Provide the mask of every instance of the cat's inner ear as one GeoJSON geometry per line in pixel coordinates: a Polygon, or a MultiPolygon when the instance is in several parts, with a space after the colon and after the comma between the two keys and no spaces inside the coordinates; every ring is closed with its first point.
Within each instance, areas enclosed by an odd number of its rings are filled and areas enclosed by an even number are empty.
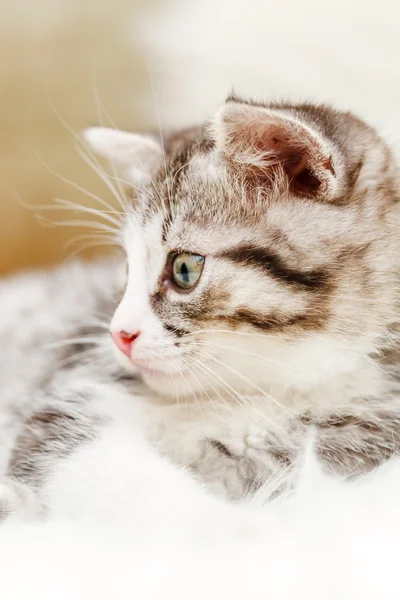
{"type": "Polygon", "coordinates": [[[137,186],[144,185],[150,182],[162,164],[162,147],[156,140],[149,136],[145,135],[132,133],[104,127],[92,127],[84,130],[83,134],[84,138],[91,148],[98,154],[108,159],[115,174],[123,180],[137,186]]]}
{"type": "Polygon", "coordinates": [[[303,123],[285,112],[236,102],[228,102],[217,113],[214,123],[214,134],[217,148],[225,159],[248,180],[253,180],[256,184],[266,186],[274,184],[280,180],[289,186],[290,191],[302,196],[311,197],[332,193],[336,188],[336,179],[331,150],[319,134],[303,123]]]}

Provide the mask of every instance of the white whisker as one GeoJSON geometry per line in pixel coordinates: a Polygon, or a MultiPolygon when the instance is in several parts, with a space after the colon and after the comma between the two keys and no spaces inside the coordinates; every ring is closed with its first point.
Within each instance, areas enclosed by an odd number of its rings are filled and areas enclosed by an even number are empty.
{"type": "Polygon", "coordinates": [[[50,342],[40,346],[42,348],[52,349],[61,348],[65,346],[71,345],[86,344],[100,344],[106,339],[103,333],[96,335],[91,335],[74,337],[56,341],[57,342],[50,342]]]}
{"type": "Polygon", "coordinates": [[[275,404],[280,408],[286,411],[291,414],[295,413],[288,407],[279,402],[263,389],[241,373],[235,369],[227,365],[210,354],[203,351],[199,351],[200,354],[210,359],[219,364],[237,376],[242,380],[250,385],[264,396],[268,398],[275,404]]]}
{"type": "Polygon", "coordinates": [[[96,358],[107,364],[109,363],[109,358],[104,352],[106,348],[97,347],[93,347],[85,350],[77,350],[77,352],[58,361],[57,364],[58,368],[62,368],[66,366],[79,360],[85,359],[91,357],[96,358]]]}
{"type": "MultiPolygon", "coordinates": [[[[136,159],[141,168],[148,178],[154,189],[159,198],[160,202],[163,203],[163,199],[156,186],[148,171],[140,160],[137,154],[133,148],[130,149],[133,150],[136,159]]],[[[108,120],[114,129],[119,132],[121,131],[109,115],[103,106],[101,104],[101,111],[108,120]]],[[[115,177],[119,182],[128,184],[131,187],[133,187],[139,191],[143,191],[139,188],[138,188],[128,181],[126,182],[115,175],[115,177]]]]}
{"type": "Polygon", "coordinates": [[[82,159],[93,171],[99,177],[112,193],[114,197],[118,202],[124,212],[126,212],[128,207],[128,203],[125,196],[121,196],[102,167],[100,166],[98,162],[91,158],[87,151],[85,146],[85,150],[78,144],[76,144],[76,148],[77,152],[82,159]]]}
{"type": "MultiPolygon", "coordinates": [[[[202,361],[199,359],[192,357],[192,361],[196,363],[200,367],[208,372],[215,382],[219,381],[224,391],[235,400],[252,419],[254,419],[254,417],[246,407],[246,405],[250,403],[240,394],[212,369],[202,361]]],[[[264,419],[266,417],[256,410],[255,411],[260,416],[264,419]]]]}
{"type": "Polygon", "coordinates": [[[103,210],[97,209],[93,207],[88,207],[84,205],[60,198],[55,198],[54,201],[55,205],[52,209],[60,210],[64,209],[69,210],[80,212],[84,212],[98,216],[111,223],[118,227],[122,226],[121,225],[121,218],[116,218],[110,215],[117,215],[121,216],[123,213],[113,210],[103,210]]]}
{"type": "Polygon", "coordinates": [[[66,129],[73,137],[76,142],[76,146],[78,153],[81,157],[92,169],[100,178],[110,190],[124,212],[126,209],[126,205],[123,198],[118,193],[109,181],[106,174],[102,168],[99,162],[89,147],[85,144],[80,135],[74,131],[70,125],[69,125],[50,101],[50,105],[53,111],[66,129]]]}
{"type": "Polygon", "coordinates": [[[165,176],[165,180],[167,188],[168,197],[169,205],[172,206],[172,199],[170,187],[169,182],[169,178],[167,170],[166,157],[165,152],[164,139],[161,124],[159,109],[156,97],[154,84],[152,76],[151,68],[149,64],[148,69],[149,79],[153,97],[156,113],[160,138],[163,160],[165,176]]]}
{"type": "Polygon", "coordinates": [[[220,414],[215,404],[205,388],[204,387],[201,382],[198,378],[193,370],[189,367],[188,363],[186,363],[186,365],[189,369],[190,370],[193,377],[194,377],[206,396],[210,402],[213,408],[223,424],[226,425],[226,423],[220,414]]]}
{"type": "Polygon", "coordinates": [[[54,228],[66,226],[71,227],[80,227],[94,229],[110,233],[114,235],[118,234],[118,230],[115,229],[104,223],[93,221],[88,221],[81,219],[68,219],[57,221],[50,219],[39,214],[35,216],[36,220],[45,228],[54,228]]]}
{"type": "MultiPolygon", "coordinates": [[[[207,382],[211,387],[212,389],[219,397],[228,409],[229,409],[231,413],[233,410],[232,406],[229,403],[226,398],[223,397],[218,389],[219,388],[213,387],[215,386],[210,383],[210,373],[205,370],[200,362],[195,363],[197,364],[191,364],[191,367],[196,368],[201,371],[202,375],[206,378],[207,382]]],[[[216,379],[211,376],[212,379],[215,383],[216,379]]]]}
{"type": "Polygon", "coordinates": [[[63,182],[70,186],[74,189],[80,192],[86,196],[98,202],[106,208],[112,208],[110,205],[97,195],[91,192],[82,186],[65,177],[51,168],[47,162],[36,152],[34,153],[38,159],[48,171],[58,179],[63,182]]]}
{"type": "MultiPolygon", "coordinates": [[[[184,373],[181,369],[181,374],[186,382],[190,392],[191,393],[200,409],[204,423],[205,429],[205,431],[207,431],[208,425],[200,402],[184,373]]],[[[191,374],[192,372],[190,368],[187,364],[183,358],[183,361],[190,372],[191,374]]],[[[186,399],[186,395],[185,393],[185,397],[186,399]]]]}
{"type": "Polygon", "coordinates": [[[246,356],[250,356],[257,359],[289,369],[299,372],[303,374],[309,374],[309,371],[304,370],[299,367],[280,362],[265,356],[237,348],[233,346],[229,346],[217,343],[217,342],[202,340],[198,340],[200,341],[195,341],[195,346],[211,346],[225,350],[236,352],[246,356]]]}
{"type": "Polygon", "coordinates": [[[120,221],[107,215],[116,214],[118,215],[123,214],[116,211],[107,211],[98,209],[64,199],[60,198],[55,198],[52,204],[30,204],[26,202],[16,193],[14,196],[17,202],[24,208],[35,211],[57,211],[61,210],[75,212],[84,212],[96,215],[118,226],[120,225],[120,221]]]}
{"type": "MultiPolygon", "coordinates": [[[[99,122],[103,124],[102,116],[104,115],[108,116],[102,103],[101,103],[97,88],[94,81],[92,89],[96,105],[99,122]]],[[[125,198],[125,192],[122,187],[121,182],[117,176],[117,171],[115,165],[115,161],[112,159],[110,159],[111,164],[114,176],[116,180],[117,185],[120,196],[125,198]]]]}
{"type": "Polygon", "coordinates": [[[90,240],[99,240],[101,244],[104,241],[112,241],[114,245],[118,245],[118,241],[110,233],[103,233],[81,234],[76,236],[70,239],[64,244],[64,249],[68,249],[74,246],[78,242],[90,240]]]}
{"type": "Polygon", "coordinates": [[[83,244],[76,249],[69,253],[66,260],[70,260],[82,252],[91,248],[107,246],[110,246],[115,247],[117,244],[113,241],[104,241],[99,240],[99,241],[88,242],[85,244],[83,244]]]}

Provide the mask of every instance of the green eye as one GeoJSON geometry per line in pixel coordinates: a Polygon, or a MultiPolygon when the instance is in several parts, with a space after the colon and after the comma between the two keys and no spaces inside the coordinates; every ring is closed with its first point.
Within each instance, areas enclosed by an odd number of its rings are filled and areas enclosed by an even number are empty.
{"type": "Polygon", "coordinates": [[[195,254],[183,253],[175,256],[172,266],[172,273],[174,281],[179,287],[186,289],[192,289],[198,281],[203,270],[205,260],[203,256],[195,254]]]}

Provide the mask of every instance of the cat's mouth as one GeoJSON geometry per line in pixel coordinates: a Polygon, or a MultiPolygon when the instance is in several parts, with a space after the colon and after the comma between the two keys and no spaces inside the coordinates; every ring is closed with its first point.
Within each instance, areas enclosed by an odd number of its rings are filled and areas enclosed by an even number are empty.
{"type": "MultiPolygon", "coordinates": [[[[146,356],[136,352],[131,353],[131,343],[128,339],[127,345],[130,346],[126,348],[119,342],[115,344],[117,351],[118,361],[129,371],[137,372],[143,376],[156,377],[173,377],[179,375],[182,371],[182,366],[176,359],[176,357],[172,358],[164,355],[160,356],[146,356]]],[[[113,336],[115,342],[115,336],[113,336]]]]}

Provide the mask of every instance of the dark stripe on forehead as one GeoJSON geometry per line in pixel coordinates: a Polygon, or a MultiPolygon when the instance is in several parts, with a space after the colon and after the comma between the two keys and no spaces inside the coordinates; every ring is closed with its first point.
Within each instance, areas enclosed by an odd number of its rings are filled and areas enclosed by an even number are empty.
{"type": "Polygon", "coordinates": [[[280,257],[276,253],[272,252],[265,248],[249,244],[245,244],[231,248],[220,253],[217,256],[247,267],[255,268],[269,275],[275,279],[297,287],[309,289],[319,289],[325,285],[327,281],[327,273],[321,270],[299,271],[288,267],[280,257]]]}

